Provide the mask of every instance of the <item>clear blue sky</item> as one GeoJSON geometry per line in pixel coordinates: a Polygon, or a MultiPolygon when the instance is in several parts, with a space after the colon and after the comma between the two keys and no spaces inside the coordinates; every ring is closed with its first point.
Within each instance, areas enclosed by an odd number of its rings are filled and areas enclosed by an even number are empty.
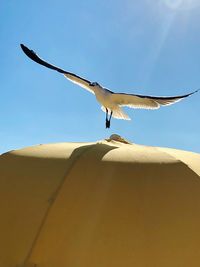
{"type": "Polygon", "coordinates": [[[93,95],[68,81],[61,75],[37,64],[28,59],[20,49],[19,44],[23,43],[35,51],[43,58],[58,66],[91,80],[96,81],[113,91],[165,96],[184,94],[200,88],[200,9],[199,0],[146,0],[136,1],[130,0],[72,1],[62,0],[48,1],[2,0],[0,4],[0,57],[1,61],[0,84],[0,153],[6,151],[36,144],[45,143],[77,141],[94,141],[106,138],[112,134],[116,133],[138,144],[169,147],[194,151],[200,153],[200,93],[193,96],[172,106],[153,111],[127,109],[126,111],[133,120],[127,121],[113,119],[111,123],[111,130],[105,129],[105,114],[101,110],[93,95]]]}

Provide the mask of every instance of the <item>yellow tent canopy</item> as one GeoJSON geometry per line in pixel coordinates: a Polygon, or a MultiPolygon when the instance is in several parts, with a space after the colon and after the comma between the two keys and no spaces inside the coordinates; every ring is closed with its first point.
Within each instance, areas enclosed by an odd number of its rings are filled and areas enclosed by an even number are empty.
{"type": "Polygon", "coordinates": [[[114,135],[110,139],[92,143],[64,143],[40,145],[9,152],[0,156],[0,267],[134,267],[200,267],[200,155],[195,153],[165,148],[153,147],[131,144],[114,135]]]}

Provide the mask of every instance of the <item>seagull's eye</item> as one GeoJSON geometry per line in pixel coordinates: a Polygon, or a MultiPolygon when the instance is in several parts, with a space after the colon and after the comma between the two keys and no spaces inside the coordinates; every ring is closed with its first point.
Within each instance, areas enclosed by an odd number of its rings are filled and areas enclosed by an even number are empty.
{"type": "Polygon", "coordinates": [[[98,86],[100,85],[96,82],[92,82],[91,81],[90,86],[98,86]]]}

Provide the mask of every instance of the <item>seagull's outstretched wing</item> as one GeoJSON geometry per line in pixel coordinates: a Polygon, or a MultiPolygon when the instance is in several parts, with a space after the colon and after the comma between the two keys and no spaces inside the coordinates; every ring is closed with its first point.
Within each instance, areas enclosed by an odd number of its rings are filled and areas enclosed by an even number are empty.
{"type": "Polygon", "coordinates": [[[112,101],[120,106],[127,106],[131,108],[151,109],[157,109],[161,107],[159,106],[164,106],[173,104],[180,101],[185,98],[199,91],[200,90],[197,90],[188,94],[178,96],[164,97],[148,96],[142,95],[138,95],[119,93],[114,93],[111,95],[111,99],[112,101]]]}
{"type": "Polygon", "coordinates": [[[31,59],[39,64],[40,64],[46,67],[59,72],[60,73],[64,74],[64,76],[72,82],[79,85],[80,86],[84,88],[94,94],[93,87],[91,86],[90,85],[91,82],[70,72],[66,71],[51,64],[43,60],[32,50],[31,50],[24,45],[22,44],[20,45],[24,53],[31,59]]]}

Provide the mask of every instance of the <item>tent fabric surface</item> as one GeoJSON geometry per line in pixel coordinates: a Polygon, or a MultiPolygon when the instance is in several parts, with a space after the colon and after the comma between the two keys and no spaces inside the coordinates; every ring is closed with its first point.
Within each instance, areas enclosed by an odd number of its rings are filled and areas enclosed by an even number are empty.
{"type": "Polygon", "coordinates": [[[0,210],[1,214],[0,227],[0,267],[130,267],[177,267],[200,266],[200,155],[195,153],[166,148],[152,147],[125,143],[113,140],[105,140],[93,143],[64,143],[40,145],[9,152],[0,156],[0,210]]]}

